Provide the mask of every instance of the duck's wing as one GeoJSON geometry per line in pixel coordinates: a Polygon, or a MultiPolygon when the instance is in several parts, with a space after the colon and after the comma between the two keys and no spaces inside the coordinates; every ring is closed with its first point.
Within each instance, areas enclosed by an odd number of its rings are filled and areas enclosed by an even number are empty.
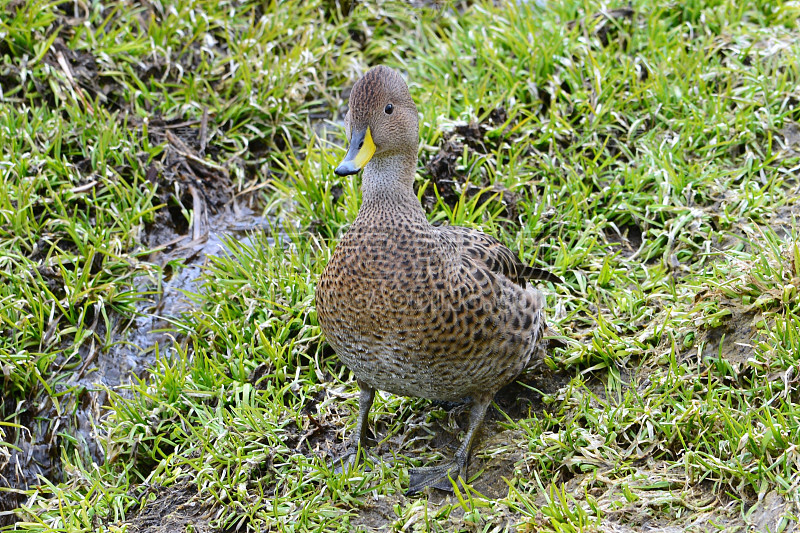
{"type": "Polygon", "coordinates": [[[525,287],[527,280],[537,280],[550,281],[554,283],[564,283],[560,277],[545,270],[523,264],[512,251],[495,238],[473,229],[459,226],[443,226],[438,228],[444,237],[472,259],[484,264],[489,270],[503,275],[520,286],[525,287]]]}

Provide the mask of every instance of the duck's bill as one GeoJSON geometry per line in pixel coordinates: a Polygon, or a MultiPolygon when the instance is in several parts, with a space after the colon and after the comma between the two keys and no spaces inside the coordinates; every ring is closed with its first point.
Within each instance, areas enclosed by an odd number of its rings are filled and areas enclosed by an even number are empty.
{"type": "Polygon", "coordinates": [[[340,176],[345,176],[355,174],[361,170],[369,162],[376,150],[369,127],[362,130],[354,131],[351,137],[349,148],[344,160],[335,168],[335,173],[340,176]]]}

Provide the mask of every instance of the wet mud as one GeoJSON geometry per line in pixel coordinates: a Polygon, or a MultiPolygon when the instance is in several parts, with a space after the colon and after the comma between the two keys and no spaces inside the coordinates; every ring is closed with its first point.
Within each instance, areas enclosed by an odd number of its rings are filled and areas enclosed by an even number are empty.
{"type": "MultiPolygon", "coordinates": [[[[171,321],[191,309],[193,304],[184,294],[197,291],[197,282],[208,257],[225,254],[224,238],[247,239],[248,232],[269,228],[269,221],[257,215],[258,201],[255,194],[247,194],[234,198],[229,170],[217,163],[207,140],[214,126],[205,112],[200,120],[151,118],[146,126],[151,143],[165,145],[164,151],[148,167],[146,177],[157,189],[155,201],[164,206],[155,213],[155,220],[143,227],[137,259],[151,266],[133,282],[132,290],[140,295],[132,317],[110,311],[107,321],[91,308],[84,323],[92,333],[91,339],[79,345],[77,362],[62,355],[54,362],[53,392],[58,396],[57,406],[47,394],[14,405],[14,420],[21,427],[7,426],[1,440],[10,444],[0,455],[0,490],[0,513],[0,526],[16,521],[13,510],[26,501],[25,492],[39,485],[41,478],[57,483],[63,479],[62,456],[64,445],[88,462],[102,463],[105,459],[98,428],[105,414],[109,390],[125,395],[125,385],[133,378],[143,378],[157,355],[181,340],[171,321]],[[191,224],[183,213],[192,213],[191,224]]],[[[38,273],[58,297],[63,282],[52,268],[40,267],[38,273]]],[[[76,75],[92,80],[92,63],[89,59],[69,56],[69,61],[75,63],[76,75]]],[[[62,354],[71,352],[73,339],[63,339],[62,354]]],[[[134,120],[129,123],[130,128],[145,128],[144,122],[134,120]]],[[[54,46],[56,55],[62,49],[54,46]]],[[[126,169],[118,169],[124,177],[126,169]]]]}
{"type": "Polygon", "coordinates": [[[139,500],[148,502],[140,508],[138,512],[131,512],[135,517],[126,524],[129,532],[134,533],[168,533],[180,531],[192,531],[198,533],[209,533],[217,530],[209,525],[213,511],[210,507],[201,504],[196,501],[197,489],[193,483],[186,482],[169,487],[151,487],[141,493],[139,500]]]}
{"type": "MultiPolygon", "coordinates": [[[[231,172],[248,173],[243,160],[227,158],[213,140],[220,135],[221,127],[205,109],[199,117],[152,115],[143,119],[140,113],[133,113],[114,77],[101,75],[97,58],[87,51],[72,50],[67,43],[81,29],[90,13],[71,7],[57,11],[52,26],[45,31],[57,34],[41,60],[65,76],[66,82],[85,107],[101,106],[113,112],[126,127],[163,150],[151,160],[141,160],[146,178],[155,189],[156,218],[141,229],[138,249],[128,250],[129,255],[149,267],[137,270],[131,289],[138,296],[133,315],[122,315],[106,307],[105,315],[90,307],[82,322],[91,334],[88,340],[80,341],[67,334],[60,338],[59,354],[47,370],[46,377],[53,393],[45,393],[41,387],[26,392],[26,397],[13,403],[0,401],[0,415],[11,424],[0,427],[0,526],[13,523],[17,519],[13,511],[27,499],[25,492],[36,487],[44,479],[57,483],[63,479],[62,452],[78,454],[85,463],[105,461],[104,453],[98,428],[106,413],[109,390],[124,395],[126,384],[133,378],[143,378],[158,354],[181,340],[171,321],[193,307],[183,292],[193,292],[207,257],[224,254],[223,238],[245,239],[247,233],[269,226],[266,220],[256,215],[258,207],[255,194],[235,196],[231,172]]],[[[26,76],[14,62],[8,62],[0,77],[2,89],[21,88],[21,97],[38,106],[57,107],[58,103],[54,88],[32,75],[30,83],[23,83],[26,76]]],[[[36,243],[29,259],[42,263],[32,274],[40,278],[56,298],[64,298],[64,281],[57,270],[44,264],[50,245],[71,246],[65,240],[36,243]]],[[[75,190],[94,187],[92,162],[77,149],[64,151],[83,178],[75,190]]],[[[169,80],[173,73],[156,58],[152,64],[136,64],[142,81],[154,77],[169,80]]],[[[199,45],[192,45],[180,59],[190,71],[192,62],[200,60],[199,45]]],[[[121,180],[133,179],[133,168],[127,165],[115,169],[121,180]]],[[[43,342],[54,335],[61,319],[56,318],[43,342]]],[[[20,7],[13,2],[7,7],[10,14],[20,7]]]]}
{"type": "MultiPolygon", "coordinates": [[[[502,216],[509,219],[515,219],[518,212],[517,208],[518,194],[499,184],[489,183],[488,179],[476,184],[464,180],[466,173],[466,160],[471,155],[490,156],[502,143],[514,141],[508,132],[513,121],[509,121],[508,114],[504,107],[500,106],[491,111],[482,122],[473,121],[458,125],[444,137],[436,154],[425,163],[426,173],[432,184],[424,192],[420,200],[427,211],[432,211],[437,202],[437,192],[442,201],[451,208],[460,200],[469,200],[480,194],[477,205],[481,205],[490,200],[500,202],[502,216]]],[[[483,114],[484,110],[480,109],[478,114],[483,114]]]]}
{"type": "Polygon", "coordinates": [[[108,397],[107,388],[125,396],[125,386],[132,377],[144,378],[154,362],[157,353],[164,353],[172,344],[182,339],[172,326],[172,320],[191,310],[193,304],[184,293],[198,292],[197,284],[207,258],[225,254],[224,238],[234,238],[244,242],[249,232],[266,229],[270,223],[246,205],[229,206],[210,216],[199,238],[178,234],[173,225],[153,225],[148,245],[157,248],[147,259],[156,267],[151,275],[138,278],[134,288],[144,296],[137,305],[135,317],[111,316],[111,331],[107,332],[102,320],[97,320],[93,325],[98,337],[113,339],[107,348],[93,341],[80,349],[81,359],[78,367],[66,380],[56,385],[55,390],[61,393],[59,411],[49,399],[38,405],[30,404],[21,418],[22,428],[16,431],[6,429],[5,441],[15,444],[6,455],[0,457],[0,484],[12,488],[14,492],[0,492],[0,512],[9,512],[20,505],[25,499],[21,492],[39,485],[39,476],[57,483],[62,479],[61,457],[63,438],[75,440],[74,449],[87,460],[101,463],[105,460],[101,439],[96,428],[105,416],[108,397]],[[166,264],[177,261],[184,266],[172,267],[166,264]]]}

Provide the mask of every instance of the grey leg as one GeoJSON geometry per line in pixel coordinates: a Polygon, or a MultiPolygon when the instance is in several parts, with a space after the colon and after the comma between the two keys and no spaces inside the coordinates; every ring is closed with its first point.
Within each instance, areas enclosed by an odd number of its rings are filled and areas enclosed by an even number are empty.
{"type": "Polygon", "coordinates": [[[358,383],[360,389],[359,404],[359,412],[355,430],[351,435],[348,441],[344,454],[334,460],[335,472],[340,473],[346,468],[354,464],[357,458],[359,445],[364,449],[366,448],[366,432],[368,425],[368,418],[370,410],[374,400],[375,390],[365,383],[359,380],[358,383]]]}
{"type": "Polygon", "coordinates": [[[443,490],[453,491],[451,480],[457,481],[460,476],[465,482],[467,478],[467,472],[471,451],[477,432],[483,421],[494,394],[488,394],[476,398],[470,412],[469,425],[464,439],[455,454],[453,459],[439,466],[415,469],[411,469],[409,473],[410,477],[408,495],[416,493],[429,486],[443,490]]]}
{"type": "Polygon", "coordinates": [[[365,383],[359,380],[358,383],[360,389],[359,404],[359,411],[357,423],[354,434],[350,437],[350,446],[357,448],[359,444],[363,447],[366,447],[366,432],[368,425],[368,417],[374,400],[375,390],[365,383]]]}

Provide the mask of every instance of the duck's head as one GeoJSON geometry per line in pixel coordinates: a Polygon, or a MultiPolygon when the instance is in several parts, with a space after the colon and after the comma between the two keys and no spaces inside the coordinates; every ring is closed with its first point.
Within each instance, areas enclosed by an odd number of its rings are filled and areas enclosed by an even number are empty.
{"type": "Polygon", "coordinates": [[[406,84],[401,75],[390,67],[378,66],[369,70],[354,86],[351,92],[348,112],[345,118],[345,128],[349,143],[349,148],[343,161],[335,170],[336,174],[341,176],[352,175],[364,168],[371,159],[398,154],[416,158],[419,139],[417,110],[406,84]]]}

